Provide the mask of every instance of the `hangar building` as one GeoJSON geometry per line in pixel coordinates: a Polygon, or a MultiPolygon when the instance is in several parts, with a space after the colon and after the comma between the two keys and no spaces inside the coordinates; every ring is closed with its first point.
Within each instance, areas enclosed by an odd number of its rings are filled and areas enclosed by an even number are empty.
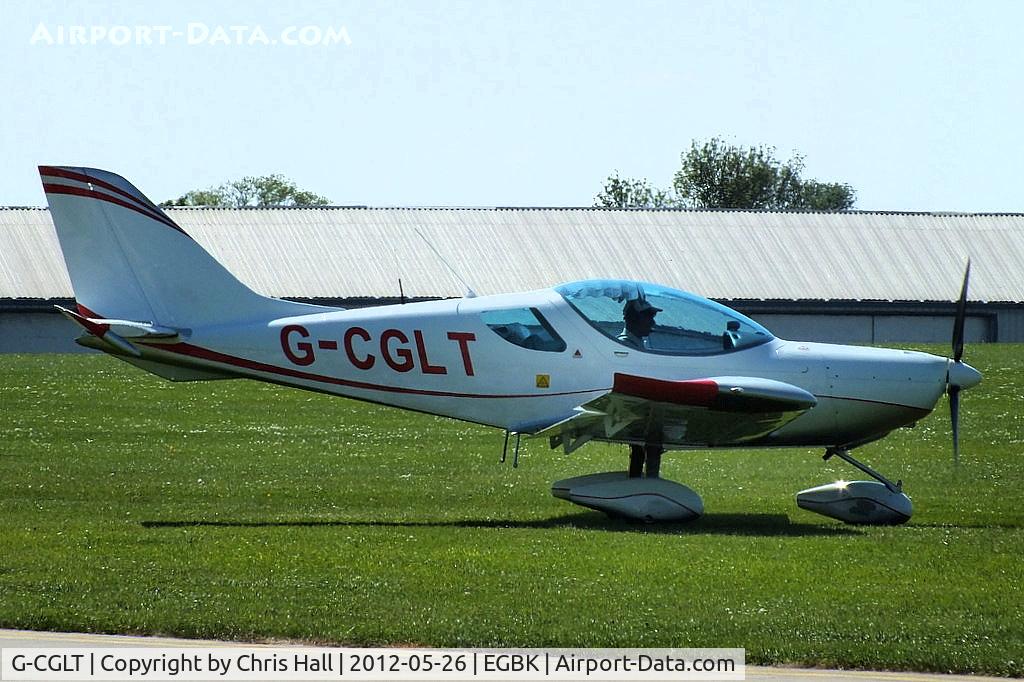
{"type": "MultiPolygon", "coordinates": [[[[273,296],[352,307],[426,298],[462,296],[466,290],[441,259],[480,295],[546,287],[560,282],[589,278],[628,278],[656,282],[705,295],[746,313],[783,338],[854,343],[948,342],[965,262],[973,259],[966,334],[968,342],[1024,341],[1024,214],[961,214],[857,212],[830,213],[717,210],[608,210],[589,208],[395,208],[333,207],[272,209],[167,209],[169,215],[241,280],[257,291],[273,296]]],[[[0,352],[46,352],[83,350],[71,342],[78,331],[52,309],[54,303],[70,304],[73,294],[48,211],[40,208],[0,208],[0,352]]]]}

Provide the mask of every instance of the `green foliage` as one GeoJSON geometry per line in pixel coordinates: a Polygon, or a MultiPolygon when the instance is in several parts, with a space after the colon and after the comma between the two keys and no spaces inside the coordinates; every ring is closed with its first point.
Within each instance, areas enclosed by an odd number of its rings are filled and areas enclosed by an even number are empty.
{"type": "Polygon", "coordinates": [[[732,145],[717,137],[703,142],[693,141],[689,150],[681,154],[681,168],[675,173],[672,191],[661,190],[651,187],[647,181],[619,177],[618,172],[606,180],[604,189],[596,198],[596,206],[622,208],[656,208],[675,207],[705,209],[723,208],[736,209],[803,210],[838,211],[852,209],[857,195],[851,185],[840,183],[826,183],[803,178],[804,156],[795,153],[788,161],[777,160],[774,146],[747,147],[732,145]]]}
{"type": "Polygon", "coordinates": [[[713,138],[702,143],[692,142],[690,150],[681,154],[681,168],[675,175],[673,186],[683,205],[696,208],[781,209],[847,210],[853,206],[856,194],[849,185],[834,183],[829,184],[811,180],[803,181],[804,157],[796,153],[786,162],[776,159],[774,146],[745,147],[730,145],[720,138],[713,138]]]}
{"type": "Polygon", "coordinates": [[[991,344],[968,347],[967,359],[986,374],[983,384],[963,395],[962,465],[952,466],[947,405],[917,425],[857,450],[858,457],[894,478],[902,478],[916,510],[909,524],[897,527],[850,527],[795,507],[796,490],[859,474],[836,457],[824,464],[820,451],[793,449],[675,452],[666,454],[662,473],[699,491],[708,513],[695,523],[646,526],[617,521],[554,498],[547,492],[555,479],[625,467],[625,448],[590,443],[568,457],[539,440],[524,440],[520,469],[498,465],[503,434],[493,429],[249,381],[173,384],[101,355],[0,355],[0,627],[160,634],[248,641],[285,639],[355,645],[679,647],[746,647],[748,663],[1020,675],[1024,673],[1024,561],[1024,396],[1024,345],[991,344]]]}
{"type": "Polygon", "coordinates": [[[161,206],[200,206],[228,208],[247,207],[318,206],[329,205],[330,199],[311,192],[300,190],[294,182],[279,174],[263,176],[246,176],[241,179],[203,190],[193,190],[176,199],[163,202],[161,206]]]}
{"type": "Polygon", "coordinates": [[[606,208],[666,208],[675,206],[676,202],[669,192],[653,188],[646,179],[639,180],[620,177],[617,171],[606,180],[604,188],[595,198],[595,206],[606,208]]]}
{"type": "Polygon", "coordinates": [[[853,207],[856,197],[856,193],[850,185],[841,183],[822,183],[812,180],[803,181],[800,191],[799,203],[793,207],[811,210],[831,211],[836,210],[847,210],[853,207]]]}
{"type": "Polygon", "coordinates": [[[228,202],[225,189],[228,185],[224,185],[218,188],[212,188],[205,190],[194,190],[189,192],[175,200],[169,200],[161,204],[161,206],[197,206],[220,207],[228,207],[232,204],[228,202]]]}

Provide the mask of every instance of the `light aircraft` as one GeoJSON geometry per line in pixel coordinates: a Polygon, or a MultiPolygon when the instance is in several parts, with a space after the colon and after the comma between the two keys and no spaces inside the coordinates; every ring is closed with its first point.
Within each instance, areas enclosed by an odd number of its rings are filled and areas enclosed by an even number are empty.
{"type": "Polygon", "coordinates": [[[123,177],[99,169],[42,166],[39,170],[76,299],[78,310],[60,310],[85,331],[77,341],[174,382],[247,378],[430,413],[505,430],[505,454],[513,433],[517,458],[520,435],[543,437],[569,453],[591,440],[631,445],[631,471],[592,474],[555,482],[551,491],[558,497],[611,514],[650,521],[692,519],[704,513],[701,497],[687,486],[658,477],[661,450],[819,445],[876,480],[832,483],[798,493],[800,507],[851,523],[905,523],[912,506],[902,487],[850,456],[851,450],[929,415],[944,392],[949,394],[956,454],[960,391],[978,384],[982,375],[962,361],[969,262],[957,307],[951,359],[910,351],[781,340],[746,316],[702,297],[654,284],[617,280],[584,280],[537,291],[354,309],[315,306],[262,296],[245,287],[160,209],[123,177]]]}

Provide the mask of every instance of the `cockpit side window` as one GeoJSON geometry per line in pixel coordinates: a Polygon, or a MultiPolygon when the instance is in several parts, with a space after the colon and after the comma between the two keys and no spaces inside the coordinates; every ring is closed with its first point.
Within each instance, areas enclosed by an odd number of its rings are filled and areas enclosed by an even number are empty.
{"type": "Polygon", "coordinates": [[[490,329],[507,341],[525,349],[550,352],[563,352],[566,348],[566,344],[536,308],[519,308],[481,312],[481,318],[490,329]]]}
{"type": "Polygon", "coordinates": [[[717,303],[692,294],[647,283],[615,280],[590,280],[562,285],[556,289],[576,311],[601,333],[623,345],[646,352],[673,355],[709,355],[735,351],[765,343],[774,337],[765,328],[739,313],[717,303]]]}

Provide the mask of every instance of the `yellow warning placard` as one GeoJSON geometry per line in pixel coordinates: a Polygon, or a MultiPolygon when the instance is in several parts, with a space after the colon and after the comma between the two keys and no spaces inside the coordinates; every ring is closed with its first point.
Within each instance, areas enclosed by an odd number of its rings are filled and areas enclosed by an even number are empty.
{"type": "Polygon", "coordinates": [[[536,388],[550,388],[550,375],[546,374],[536,374],[536,388]]]}

